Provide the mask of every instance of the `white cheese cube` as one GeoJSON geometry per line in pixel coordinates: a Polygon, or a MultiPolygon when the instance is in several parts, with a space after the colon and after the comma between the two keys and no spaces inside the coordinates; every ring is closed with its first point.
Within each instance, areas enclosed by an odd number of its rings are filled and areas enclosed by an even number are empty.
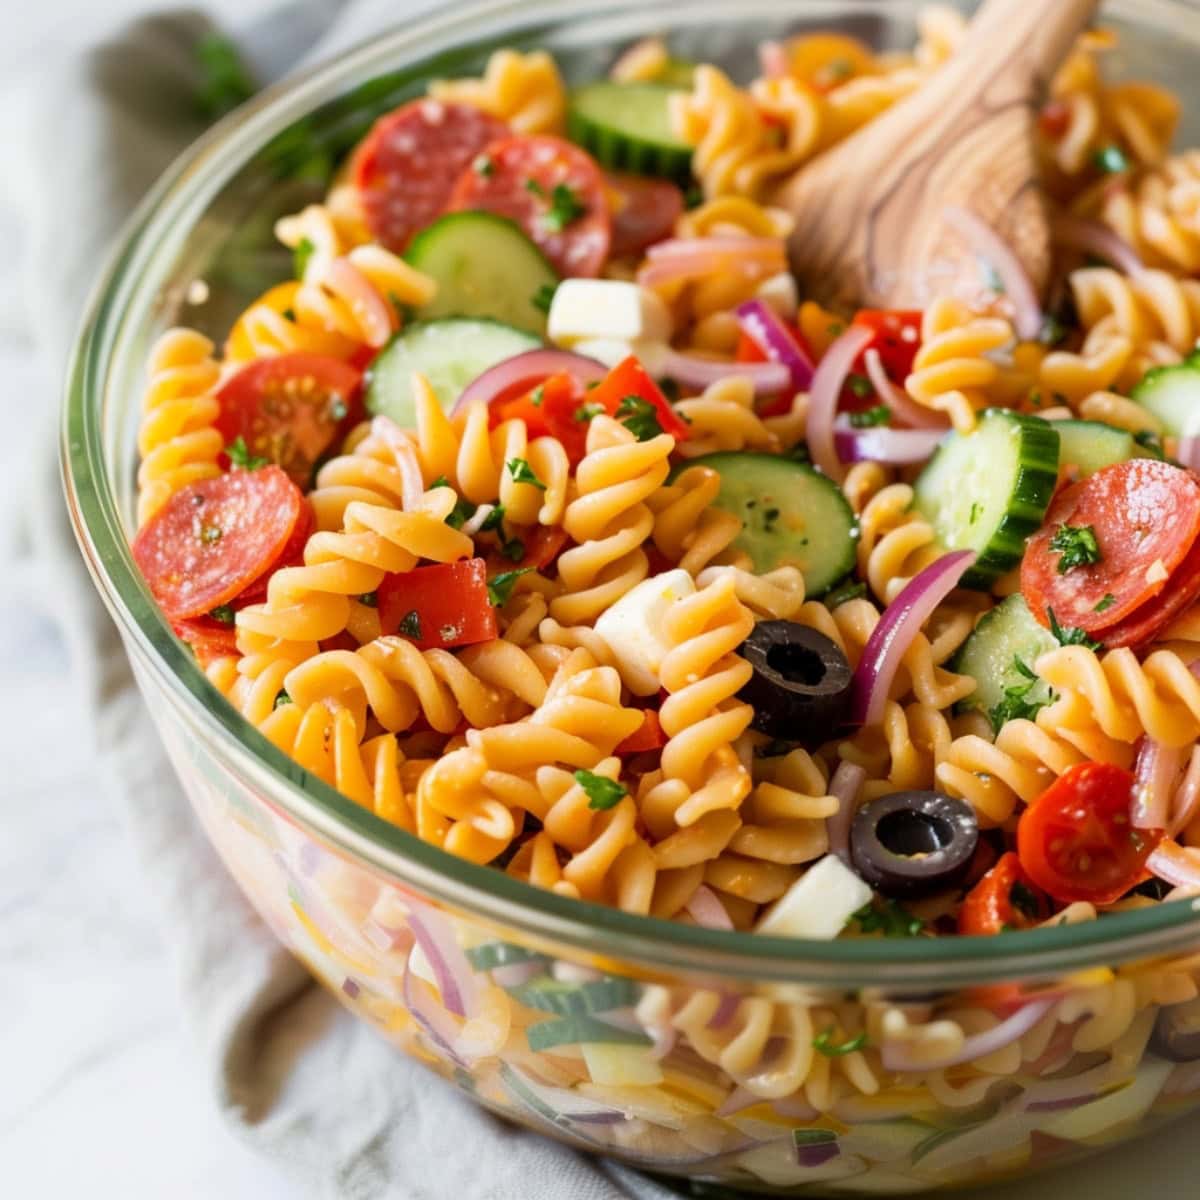
{"type": "Polygon", "coordinates": [[[654,293],[634,283],[616,280],[566,279],[556,287],[549,312],[547,330],[549,339],[559,346],[572,347],[580,340],[597,338],[627,341],[645,340],[667,342],[671,333],[671,318],[665,303],[654,293]]]}
{"type": "Polygon", "coordinates": [[[662,368],[663,356],[667,348],[666,343],[642,339],[636,340],[627,340],[608,338],[593,338],[576,342],[571,348],[573,352],[595,359],[611,369],[631,354],[638,359],[649,374],[657,378],[665,373],[662,368]]]}
{"type": "Polygon", "coordinates": [[[768,909],[756,926],[755,932],[777,936],[825,940],[832,940],[839,934],[851,916],[872,899],[873,890],[835,855],[829,854],[819,860],[768,909]]]}
{"type": "Polygon", "coordinates": [[[799,305],[799,299],[796,281],[789,272],[782,272],[764,279],[757,289],[755,295],[767,303],[780,318],[786,321],[791,321],[795,319],[799,305]]]}
{"type": "Polygon", "coordinates": [[[662,660],[671,648],[663,629],[666,614],[670,605],[695,593],[695,584],[688,571],[677,568],[647,579],[635,587],[600,616],[595,623],[595,632],[609,645],[616,666],[625,684],[635,695],[648,696],[656,693],[660,686],[658,673],[662,660]]]}

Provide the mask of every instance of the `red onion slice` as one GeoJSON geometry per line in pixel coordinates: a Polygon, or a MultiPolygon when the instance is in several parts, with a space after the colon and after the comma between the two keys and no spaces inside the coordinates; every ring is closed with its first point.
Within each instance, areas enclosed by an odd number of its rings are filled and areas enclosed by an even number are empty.
{"type": "Polygon", "coordinates": [[[740,327],[770,361],[783,364],[789,371],[793,391],[806,391],[810,386],[816,369],[807,352],[773,309],[761,299],[751,299],[738,306],[735,311],[740,327]]]}
{"type": "Polygon", "coordinates": [[[829,794],[838,800],[839,807],[835,813],[826,818],[826,828],[830,851],[848,865],[850,865],[849,834],[867,772],[861,765],[847,761],[841,761],[830,780],[829,794]]]}
{"type": "Polygon", "coordinates": [[[1184,756],[1182,748],[1167,747],[1149,737],[1143,737],[1136,758],[1130,813],[1131,824],[1136,828],[1161,830],[1166,827],[1172,799],[1184,756]]]}
{"type": "Polygon", "coordinates": [[[1180,464],[1187,468],[1194,470],[1200,470],[1200,436],[1188,435],[1179,438],[1175,457],[1180,464]]]}
{"type": "Polygon", "coordinates": [[[1105,260],[1124,273],[1132,275],[1144,270],[1144,264],[1133,247],[1115,232],[1099,222],[1073,217],[1064,217],[1054,222],[1052,233],[1055,241],[1063,246],[1078,250],[1105,260]]]}
{"type": "Polygon", "coordinates": [[[667,376],[686,386],[703,389],[713,384],[735,376],[747,377],[753,385],[756,395],[774,395],[784,391],[789,385],[789,371],[780,363],[742,363],[700,358],[667,347],[655,362],[656,372],[667,376]]]}
{"type": "Polygon", "coordinates": [[[806,431],[806,438],[813,463],[831,478],[840,481],[844,474],[835,449],[834,424],[838,402],[844,382],[854,362],[875,336],[867,327],[851,325],[828,349],[816,369],[810,389],[806,431]]]}
{"type": "Polygon", "coordinates": [[[563,350],[541,349],[527,351],[504,360],[487,369],[470,383],[454,405],[453,412],[457,413],[477,401],[488,405],[498,396],[523,384],[531,388],[550,375],[565,371],[586,384],[600,380],[607,372],[607,368],[595,359],[563,350]]]}
{"type": "Polygon", "coordinates": [[[426,908],[420,913],[414,911],[409,914],[409,926],[435,976],[444,1007],[450,1012],[460,1017],[472,1017],[478,1013],[478,994],[476,981],[468,960],[458,944],[448,921],[438,912],[426,908]]]}
{"type": "Polygon", "coordinates": [[[1194,747],[1184,777],[1175,794],[1170,818],[1167,827],[1167,836],[1174,837],[1192,822],[1200,812],[1200,747],[1194,747]]]}
{"type": "Polygon", "coordinates": [[[1200,851],[1180,846],[1177,842],[1171,839],[1163,839],[1147,859],[1146,866],[1154,875],[1177,887],[1200,889],[1200,851]]]}
{"type": "Polygon", "coordinates": [[[1007,1046],[1027,1033],[1057,1003],[1053,998],[1028,1002],[1006,1019],[987,1031],[966,1037],[959,1050],[935,1061],[915,1060],[911,1055],[909,1045],[885,1041],[881,1050],[881,1058],[886,1069],[903,1072],[939,1070],[984,1057],[1007,1046]]]}
{"type": "Polygon", "coordinates": [[[1010,246],[989,226],[972,211],[958,206],[948,206],[943,213],[945,221],[966,239],[976,254],[991,266],[1000,280],[1004,293],[1014,308],[1014,327],[1021,338],[1028,340],[1037,337],[1042,328],[1043,314],[1036,290],[1030,277],[1010,246]]]}
{"type": "Polygon", "coordinates": [[[856,429],[840,417],[835,423],[834,442],[838,458],[845,463],[872,461],[895,465],[908,465],[924,462],[933,454],[945,431],[938,429],[896,429],[877,427],[856,429]]]}
{"type": "Polygon", "coordinates": [[[946,554],[913,577],[884,611],[867,642],[852,681],[851,721],[859,726],[877,724],[881,719],[891,685],[904,655],[925,622],[956,585],[977,557],[974,551],[960,550],[946,554]]]}
{"type": "Polygon", "coordinates": [[[415,974],[410,965],[406,965],[403,984],[403,1002],[409,1013],[426,1034],[436,1050],[456,1066],[465,1068],[469,1065],[456,1049],[458,1033],[452,1019],[432,995],[430,990],[415,974]]]}
{"type": "Polygon", "coordinates": [[[700,884],[685,906],[686,911],[701,927],[730,931],[735,928],[725,908],[714,892],[707,885],[700,884]]]}
{"type": "Polygon", "coordinates": [[[769,256],[780,253],[782,239],[766,237],[749,237],[742,235],[692,238],[678,238],[661,241],[648,248],[645,256],[652,261],[671,259],[688,259],[702,255],[713,254],[731,255],[743,259],[749,256],[769,256]]]}
{"type": "Polygon", "coordinates": [[[864,353],[864,364],[868,378],[879,397],[892,411],[893,417],[902,424],[914,428],[926,428],[944,431],[949,428],[949,417],[917,403],[899,386],[891,380],[887,374],[878,350],[871,346],[864,353]]]}

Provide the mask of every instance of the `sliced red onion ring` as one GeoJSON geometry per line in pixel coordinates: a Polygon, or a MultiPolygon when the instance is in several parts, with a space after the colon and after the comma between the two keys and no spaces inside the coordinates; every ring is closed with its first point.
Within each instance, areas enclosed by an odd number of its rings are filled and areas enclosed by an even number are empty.
{"type": "Polygon", "coordinates": [[[460,1017],[474,1017],[478,1011],[478,997],[477,984],[468,960],[458,944],[447,920],[439,913],[430,909],[425,909],[419,913],[414,910],[409,914],[409,926],[435,976],[444,1007],[450,1012],[460,1017]]]}
{"type": "Polygon", "coordinates": [[[1004,292],[1014,309],[1014,326],[1019,336],[1025,340],[1036,338],[1042,328],[1043,314],[1035,287],[1024,266],[1007,243],[974,212],[959,206],[948,206],[944,211],[944,220],[965,238],[979,257],[991,266],[999,278],[1004,292]]]}
{"type": "Polygon", "coordinates": [[[668,348],[659,357],[655,364],[656,372],[668,376],[683,385],[702,389],[731,377],[740,376],[748,378],[753,385],[756,395],[774,395],[786,390],[790,379],[787,367],[777,363],[742,363],[701,358],[668,348]]]}
{"type": "Polygon", "coordinates": [[[740,327],[770,361],[783,364],[789,371],[792,387],[795,392],[807,390],[811,385],[815,368],[810,356],[774,310],[761,299],[750,299],[738,306],[735,311],[740,327]]]}
{"type": "Polygon", "coordinates": [[[1146,860],[1146,866],[1154,875],[1175,886],[1193,889],[1200,888],[1200,851],[1180,846],[1177,842],[1171,839],[1163,839],[1146,860]]]}
{"type": "Polygon", "coordinates": [[[465,1068],[468,1064],[456,1049],[458,1033],[453,1021],[429,990],[415,974],[410,965],[406,965],[403,984],[403,1001],[408,1012],[423,1030],[436,1049],[454,1064],[465,1068]]]}
{"type": "Polygon", "coordinates": [[[1175,457],[1180,464],[1193,470],[1200,470],[1200,436],[1188,435],[1179,438],[1175,457]]]}
{"type": "Polygon", "coordinates": [[[796,1161],[801,1167],[816,1168],[841,1155],[841,1149],[836,1139],[807,1145],[795,1144],[796,1161]]]}
{"type": "Polygon", "coordinates": [[[1144,270],[1144,264],[1133,247],[1115,232],[1099,222],[1073,217],[1062,217],[1054,222],[1053,233],[1055,241],[1064,246],[1091,254],[1108,262],[1122,272],[1132,275],[1144,270]]]}
{"type": "Polygon", "coordinates": [[[740,1003],[741,998],[737,993],[723,992],[718,1006],[713,1015],[706,1024],[708,1028],[720,1028],[728,1024],[736,1012],[740,1003]]]}
{"type": "Polygon", "coordinates": [[[1200,814],[1200,747],[1194,747],[1185,774],[1175,795],[1170,818],[1167,827],[1167,836],[1174,837],[1200,814]]]}
{"type": "Polygon", "coordinates": [[[1100,1094],[1118,1087],[1130,1081],[1114,1078],[1114,1068],[1112,1063],[1106,1061],[1097,1066],[1069,1077],[1043,1081],[1036,1081],[1030,1085],[1021,1098],[1026,1111],[1052,1111],[1054,1107],[1074,1106],[1095,1098],[1100,1094]]]}
{"type": "Polygon", "coordinates": [[[914,428],[927,428],[945,431],[949,426],[949,419],[945,414],[935,411],[917,403],[898,385],[891,380],[887,373],[878,350],[872,346],[863,353],[864,364],[868,378],[879,397],[892,411],[894,418],[904,425],[914,428]]]}
{"type": "Polygon", "coordinates": [[[733,930],[734,926],[724,906],[716,895],[707,885],[701,884],[696,889],[685,906],[686,911],[699,925],[709,929],[733,930]]]}
{"type": "Polygon", "coordinates": [[[855,360],[875,336],[867,327],[851,325],[828,349],[818,365],[810,388],[806,430],[806,438],[813,462],[829,477],[840,481],[844,474],[836,452],[834,437],[834,424],[838,402],[844,382],[855,360]]]}
{"type": "Polygon", "coordinates": [[[1129,818],[1134,827],[1144,829],[1162,829],[1166,827],[1176,782],[1183,764],[1184,753],[1182,748],[1167,747],[1149,737],[1143,737],[1138,750],[1134,773],[1135,777],[1129,818]]]}
{"type": "Polygon", "coordinates": [[[880,427],[856,428],[849,424],[849,416],[838,417],[835,424],[834,443],[838,458],[845,463],[872,461],[895,465],[909,465],[926,461],[936,448],[944,433],[942,429],[895,429],[880,427]]]}
{"type": "Polygon", "coordinates": [[[977,557],[975,551],[961,550],[946,554],[914,576],[886,608],[868,640],[853,678],[851,721],[858,725],[874,725],[881,720],[890,688],[903,657],[916,635],[937,607],[953,589],[977,557]]]}
{"type": "Polygon", "coordinates": [[[478,401],[489,405],[497,396],[526,382],[532,388],[542,379],[559,372],[567,372],[586,384],[603,378],[608,368],[594,359],[564,350],[540,349],[525,352],[504,360],[485,370],[465,388],[453,408],[455,413],[478,401]]]}
{"type": "Polygon", "coordinates": [[[853,762],[841,761],[835,771],[829,783],[829,794],[838,800],[838,810],[825,819],[829,850],[849,866],[850,861],[849,834],[866,774],[865,768],[853,762]]]}
{"type": "Polygon", "coordinates": [[[984,1057],[1007,1046],[1028,1032],[1057,1003],[1053,998],[1028,1002],[1006,1019],[987,1031],[966,1037],[959,1050],[935,1061],[917,1060],[911,1056],[910,1047],[904,1043],[884,1042],[881,1051],[882,1064],[889,1070],[908,1072],[939,1070],[984,1057]]]}
{"type": "Polygon", "coordinates": [[[750,255],[770,256],[780,252],[781,242],[779,238],[735,236],[715,236],[696,238],[678,238],[665,240],[648,247],[646,258],[653,261],[675,258],[685,259],[704,254],[729,254],[743,259],[750,255]]]}

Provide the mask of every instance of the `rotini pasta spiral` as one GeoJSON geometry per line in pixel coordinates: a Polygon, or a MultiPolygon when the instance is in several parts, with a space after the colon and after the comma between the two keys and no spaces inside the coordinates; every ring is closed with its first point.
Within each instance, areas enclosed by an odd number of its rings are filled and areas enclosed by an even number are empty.
{"type": "Polygon", "coordinates": [[[890,602],[914,575],[942,555],[934,531],[927,521],[913,510],[913,489],[907,484],[895,483],[881,489],[862,509],[860,519],[860,537],[857,549],[860,575],[866,580],[873,594],[885,603],[890,602]]]}
{"type": "Polygon", "coordinates": [[[1158,168],[1146,170],[1125,186],[1105,189],[1096,199],[1099,218],[1132,246],[1146,264],[1193,275],[1200,270],[1200,152],[1192,150],[1170,158],[1158,168]]]}
{"type": "Polygon", "coordinates": [[[566,89],[553,58],[543,50],[526,53],[501,48],[490,56],[480,79],[434,80],[427,91],[433,99],[448,103],[470,104],[504,121],[516,132],[523,134],[554,134],[563,132],[566,107],[566,89]]]}

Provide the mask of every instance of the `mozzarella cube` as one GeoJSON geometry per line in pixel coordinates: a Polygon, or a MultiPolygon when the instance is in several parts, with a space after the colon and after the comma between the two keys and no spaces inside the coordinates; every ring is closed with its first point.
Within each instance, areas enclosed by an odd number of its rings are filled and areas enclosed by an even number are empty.
{"type": "Polygon", "coordinates": [[[695,584],[691,575],[685,570],[677,568],[649,578],[636,586],[597,619],[594,629],[608,646],[624,683],[634,695],[653,696],[660,688],[658,673],[663,659],[671,648],[663,629],[666,614],[670,605],[695,593],[695,584]]]}
{"type": "Polygon", "coordinates": [[[636,357],[649,374],[657,378],[666,373],[663,366],[666,343],[644,340],[629,341],[609,338],[595,338],[577,342],[572,348],[573,352],[592,358],[610,368],[632,355],[636,357]]]}
{"type": "Polygon", "coordinates": [[[835,939],[852,915],[872,900],[873,890],[835,855],[829,854],[819,860],[770,907],[757,924],[755,932],[777,936],[824,940],[835,939]]]}
{"type": "Polygon", "coordinates": [[[797,287],[794,277],[789,272],[782,272],[764,279],[754,294],[767,303],[780,318],[786,321],[794,321],[799,305],[799,299],[797,287]]]}
{"type": "Polygon", "coordinates": [[[598,338],[625,341],[668,341],[671,333],[671,318],[665,303],[654,293],[634,283],[616,280],[566,279],[555,290],[548,317],[547,333],[550,340],[561,347],[572,347],[581,340],[598,338]]]}

